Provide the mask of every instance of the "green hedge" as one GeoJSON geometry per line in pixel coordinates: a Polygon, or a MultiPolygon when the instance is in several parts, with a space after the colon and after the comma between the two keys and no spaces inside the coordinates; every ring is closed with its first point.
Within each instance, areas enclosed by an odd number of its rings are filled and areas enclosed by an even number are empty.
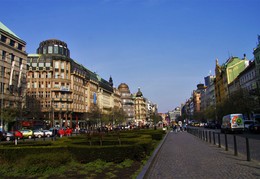
{"type": "Polygon", "coordinates": [[[129,131],[117,133],[109,133],[103,136],[102,141],[102,147],[100,144],[100,135],[95,135],[91,137],[91,141],[92,145],[90,145],[89,138],[85,135],[80,135],[73,137],[67,137],[59,138],[55,141],[39,141],[25,142],[19,141],[17,147],[13,144],[4,144],[0,145],[0,162],[10,162],[21,161],[29,156],[39,155],[47,157],[50,153],[59,155],[62,154],[66,155],[71,156],[71,159],[84,163],[90,162],[99,159],[110,162],[121,162],[126,159],[130,159],[140,161],[143,159],[153,151],[157,140],[161,140],[165,133],[161,130],[139,130],[135,131],[129,131]]]}

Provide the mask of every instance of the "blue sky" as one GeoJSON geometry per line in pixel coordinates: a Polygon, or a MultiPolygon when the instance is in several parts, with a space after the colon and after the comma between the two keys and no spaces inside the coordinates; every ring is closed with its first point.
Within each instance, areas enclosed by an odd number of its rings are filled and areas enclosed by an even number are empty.
{"type": "Polygon", "coordinates": [[[167,112],[184,103],[191,95],[192,91],[196,89],[197,83],[204,83],[204,77],[210,73],[215,75],[215,59],[219,58],[219,63],[223,63],[231,56],[243,57],[244,52],[248,59],[253,59],[253,50],[256,46],[257,36],[260,32],[259,14],[260,0],[254,0],[43,0],[1,0],[1,6],[0,21],[27,43],[27,53],[35,53],[41,41],[54,38],[66,42],[71,53],[71,58],[107,80],[112,76],[116,88],[122,83],[127,83],[132,93],[136,93],[139,87],[145,97],[157,104],[160,112],[167,112]]]}

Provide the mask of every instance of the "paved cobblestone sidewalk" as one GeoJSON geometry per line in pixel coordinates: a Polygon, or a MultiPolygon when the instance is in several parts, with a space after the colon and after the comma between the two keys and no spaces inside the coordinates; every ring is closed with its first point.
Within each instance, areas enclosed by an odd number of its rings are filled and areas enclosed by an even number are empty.
{"type": "Polygon", "coordinates": [[[143,178],[148,179],[208,179],[260,179],[260,161],[246,161],[244,157],[238,156],[234,156],[232,151],[226,151],[222,148],[219,148],[215,145],[207,143],[192,135],[186,132],[169,132],[162,146],[148,168],[143,178]]]}

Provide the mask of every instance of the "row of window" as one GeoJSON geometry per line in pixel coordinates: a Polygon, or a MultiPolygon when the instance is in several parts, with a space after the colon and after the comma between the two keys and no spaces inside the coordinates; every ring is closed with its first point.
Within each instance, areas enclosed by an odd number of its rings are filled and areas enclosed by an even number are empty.
{"type": "MultiPolygon", "coordinates": [[[[53,74],[52,76],[53,73],[51,72],[43,73],[33,72],[28,74],[28,78],[50,78],[48,79],[53,78],[53,74]]],[[[57,79],[69,79],[69,75],[66,73],[67,74],[56,72],[54,74],[54,78],[57,79]]]]}
{"type": "Polygon", "coordinates": [[[240,77],[240,84],[242,84],[247,82],[255,78],[255,71],[253,70],[249,73],[247,73],[247,74],[240,77]]]}
{"type": "Polygon", "coordinates": [[[70,53],[69,48],[68,50],[65,46],[59,45],[48,45],[50,46],[45,46],[41,48],[40,47],[37,51],[38,54],[58,54],[63,55],[69,57],[70,55],[70,53]]]}
{"type": "MultiPolygon", "coordinates": [[[[51,61],[48,61],[50,60],[44,62],[43,60],[38,62],[38,58],[28,58],[27,63],[28,66],[35,67],[52,67],[52,65],[51,61]]],[[[59,69],[64,70],[66,67],[67,72],[69,69],[69,64],[65,62],[61,61],[55,61],[54,63],[54,67],[55,69],[59,69]]]]}
{"type": "Polygon", "coordinates": [[[12,63],[14,61],[18,61],[19,62],[19,66],[22,64],[23,60],[23,58],[18,57],[11,53],[10,52],[8,56],[7,54],[8,54],[6,51],[2,50],[1,54],[0,52],[1,58],[1,59],[8,62],[8,63],[12,63]]]}
{"type": "MultiPolygon", "coordinates": [[[[24,50],[23,49],[24,46],[21,44],[14,41],[15,40],[9,39],[9,44],[11,46],[16,48],[20,50],[24,50]],[[15,44],[17,43],[17,45],[15,44]]],[[[2,34],[1,33],[1,37],[0,40],[5,43],[7,43],[8,42],[7,38],[8,39],[7,37],[2,34]]]]}
{"type": "MultiPolygon", "coordinates": [[[[40,105],[43,107],[50,108],[52,106],[56,108],[61,108],[63,109],[68,107],[69,109],[71,105],[74,106],[74,109],[80,109],[80,110],[84,109],[84,105],[75,103],[71,104],[72,103],[62,102],[55,102],[55,101],[52,103],[49,101],[45,102],[44,102],[40,105]]],[[[47,97],[45,98],[50,98],[50,93],[48,92],[44,93],[44,92],[35,93],[37,92],[32,92],[31,91],[30,96],[34,98],[40,97],[43,98],[47,97]]],[[[76,96],[73,98],[77,99],[75,98],[81,98],[76,96]]],[[[56,97],[58,97],[57,95],[56,97]]]]}

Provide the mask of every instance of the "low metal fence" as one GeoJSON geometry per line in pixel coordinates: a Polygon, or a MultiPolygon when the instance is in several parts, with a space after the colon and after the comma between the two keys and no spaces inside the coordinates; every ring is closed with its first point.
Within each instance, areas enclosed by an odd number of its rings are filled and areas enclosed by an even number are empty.
{"type": "Polygon", "coordinates": [[[234,152],[234,156],[238,156],[238,154],[241,154],[246,156],[246,160],[248,161],[255,160],[260,161],[260,152],[259,154],[260,146],[260,136],[255,138],[255,139],[234,134],[230,134],[222,133],[216,131],[203,129],[201,128],[187,128],[187,132],[197,137],[206,142],[210,143],[219,147],[220,148],[224,148],[226,151],[231,150],[234,152]]]}

